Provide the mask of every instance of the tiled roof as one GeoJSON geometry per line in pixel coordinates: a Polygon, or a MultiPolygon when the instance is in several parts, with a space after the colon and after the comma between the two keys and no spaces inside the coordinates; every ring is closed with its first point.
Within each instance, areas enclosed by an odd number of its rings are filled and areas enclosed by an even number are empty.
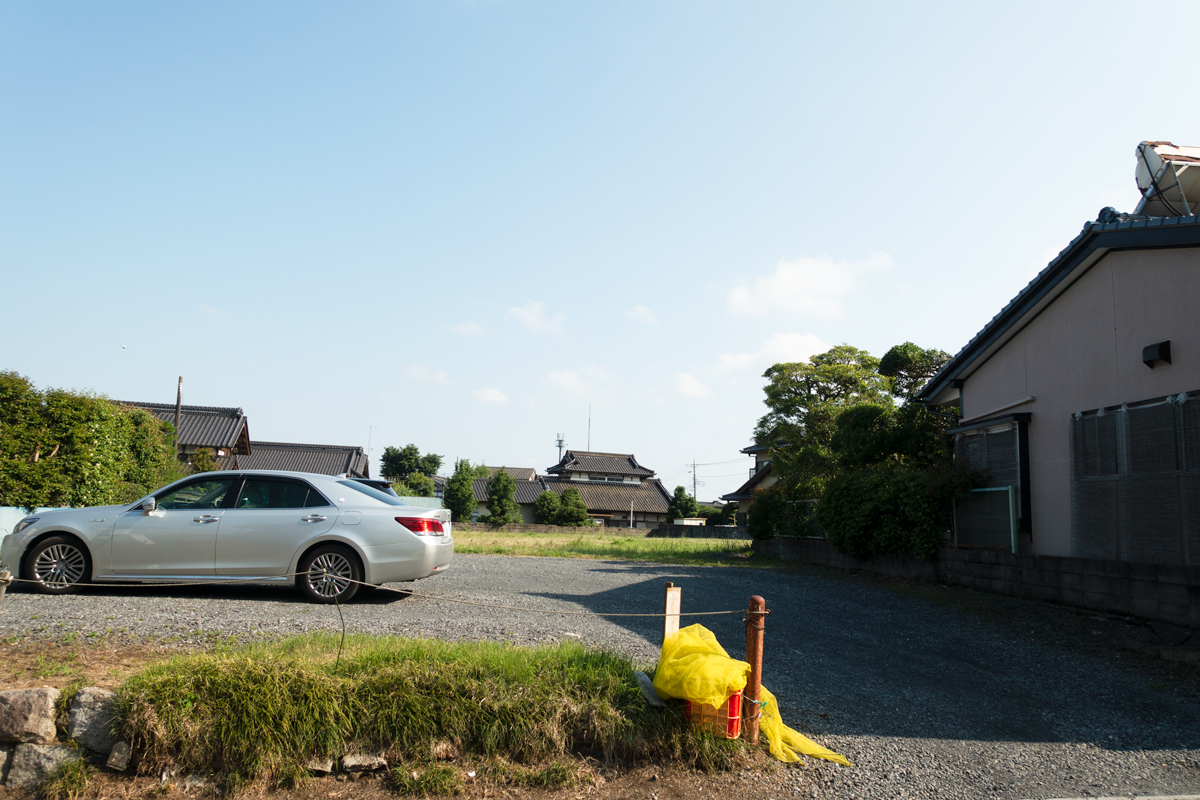
{"type": "Polygon", "coordinates": [[[654,471],[647,469],[636,462],[635,456],[631,454],[622,454],[568,450],[558,464],[547,469],[548,473],[565,475],[575,472],[649,477],[655,475],[654,471]]]}
{"type": "MultiPolygon", "coordinates": [[[[230,449],[238,453],[249,453],[249,440],[247,419],[241,408],[208,407],[184,405],[181,409],[180,423],[177,438],[178,445],[230,449]]],[[[175,404],[115,401],[123,405],[140,408],[149,412],[161,420],[175,424],[175,404]]]]}
{"type": "Polygon", "coordinates": [[[549,489],[561,495],[565,489],[571,487],[577,489],[590,513],[628,512],[632,500],[634,512],[667,514],[671,497],[658,479],[643,480],[641,484],[623,483],[594,483],[586,481],[575,481],[564,478],[546,478],[545,483],[549,489]]]}
{"type": "Polygon", "coordinates": [[[773,469],[773,463],[768,462],[760,469],[745,483],[735,491],[721,496],[721,500],[732,501],[747,499],[751,498],[759,483],[771,474],[773,469]]]}
{"type": "MultiPolygon", "coordinates": [[[[541,480],[515,480],[516,488],[515,499],[518,504],[522,505],[534,503],[538,495],[547,489],[545,485],[541,480]]],[[[486,502],[488,498],[487,489],[488,478],[476,478],[473,482],[473,491],[477,502],[486,502]]]]}
{"type": "Polygon", "coordinates": [[[1116,219],[1105,222],[1097,221],[1085,223],[1080,233],[1035,277],[1007,304],[920,390],[917,398],[928,403],[951,387],[954,380],[965,377],[975,360],[999,342],[1031,312],[1038,313],[1070,286],[1064,283],[1079,266],[1089,269],[1109,251],[1115,249],[1149,249],[1161,247],[1200,246],[1200,216],[1119,218],[1126,215],[1116,215],[1116,219]]]}
{"type": "Polygon", "coordinates": [[[532,468],[498,467],[485,467],[489,470],[488,477],[493,476],[499,469],[503,469],[512,477],[517,481],[525,480],[530,482],[536,478],[536,470],[532,468]]]}
{"type": "Polygon", "coordinates": [[[263,442],[255,441],[251,443],[251,454],[236,456],[236,469],[263,469],[297,471],[333,475],[348,474],[352,477],[369,477],[369,462],[362,447],[296,443],[263,442]]]}

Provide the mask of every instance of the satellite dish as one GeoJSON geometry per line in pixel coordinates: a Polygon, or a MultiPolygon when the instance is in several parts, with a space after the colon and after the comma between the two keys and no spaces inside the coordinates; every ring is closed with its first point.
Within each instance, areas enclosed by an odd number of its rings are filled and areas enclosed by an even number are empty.
{"type": "Polygon", "coordinates": [[[1133,214],[1158,217],[1200,214],[1200,147],[1181,147],[1165,141],[1143,141],[1136,148],[1137,165],[1135,171],[1135,180],[1143,197],[1133,214]]]}

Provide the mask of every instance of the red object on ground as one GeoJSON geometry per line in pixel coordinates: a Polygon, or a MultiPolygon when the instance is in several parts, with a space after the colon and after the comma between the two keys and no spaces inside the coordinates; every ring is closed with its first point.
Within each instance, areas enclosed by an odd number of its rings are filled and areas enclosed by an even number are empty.
{"type": "Polygon", "coordinates": [[[718,708],[689,700],[685,700],[685,713],[693,727],[707,730],[714,735],[730,739],[738,739],[741,733],[742,703],[742,692],[737,692],[732,695],[718,708]]]}

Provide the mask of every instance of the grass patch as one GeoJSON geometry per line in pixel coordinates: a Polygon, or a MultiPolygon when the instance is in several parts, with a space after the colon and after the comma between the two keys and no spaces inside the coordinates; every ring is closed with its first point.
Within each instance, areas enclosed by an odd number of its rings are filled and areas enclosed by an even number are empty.
{"type": "Polygon", "coordinates": [[[33,669],[33,677],[38,678],[61,677],[70,676],[78,672],[75,652],[63,652],[60,657],[41,655],[37,655],[33,669]]]}
{"type": "Polygon", "coordinates": [[[610,763],[656,758],[676,760],[708,770],[733,768],[744,758],[741,745],[692,732],[679,707],[653,708],[646,703],[632,675],[633,663],[626,657],[569,643],[530,649],[485,642],[460,643],[351,635],[336,669],[338,637],[320,634],[176,658],[150,667],[129,679],[117,693],[122,733],[133,745],[138,772],[149,775],[169,766],[185,771],[224,775],[231,788],[259,778],[284,786],[295,781],[311,757],[336,759],[350,751],[386,752],[390,763],[402,765],[392,773],[392,782],[401,791],[445,794],[450,768],[459,781],[463,770],[436,764],[435,755],[451,746],[461,763],[506,763],[514,767],[504,780],[530,786],[568,786],[585,768],[571,757],[586,757],[610,763]]]}
{"type": "Polygon", "coordinates": [[[620,559],[691,565],[743,565],[752,551],[750,540],[679,538],[649,538],[589,533],[574,536],[569,534],[472,531],[455,531],[455,552],[462,554],[482,554],[620,559]]]}
{"type": "Polygon", "coordinates": [[[77,800],[86,790],[91,777],[97,770],[80,759],[64,764],[47,777],[40,787],[39,795],[47,800],[77,800]]]}

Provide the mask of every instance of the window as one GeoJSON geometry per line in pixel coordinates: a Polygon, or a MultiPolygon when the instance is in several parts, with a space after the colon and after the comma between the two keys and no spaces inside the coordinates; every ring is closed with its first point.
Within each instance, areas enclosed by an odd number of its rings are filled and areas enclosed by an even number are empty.
{"type": "Polygon", "coordinates": [[[162,509],[215,509],[221,507],[227,493],[234,481],[233,477],[219,479],[198,479],[156,497],[157,506],[162,509]]]}
{"type": "Polygon", "coordinates": [[[246,480],[234,507],[241,509],[278,509],[328,506],[329,502],[318,492],[305,484],[295,481],[276,479],[251,478],[246,480]]]}
{"type": "Polygon", "coordinates": [[[338,482],[339,485],[344,486],[386,504],[391,506],[404,507],[409,505],[393,494],[388,494],[377,489],[355,481],[344,480],[338,482]]]}
{"type": "Polygon", "coordinates": [[[1131,405],[1075,413],[1070,428],[1071,478],[1071,528],[1072,556],[1173,565],[1200,564],[1200,391],[1131,405]]]}

